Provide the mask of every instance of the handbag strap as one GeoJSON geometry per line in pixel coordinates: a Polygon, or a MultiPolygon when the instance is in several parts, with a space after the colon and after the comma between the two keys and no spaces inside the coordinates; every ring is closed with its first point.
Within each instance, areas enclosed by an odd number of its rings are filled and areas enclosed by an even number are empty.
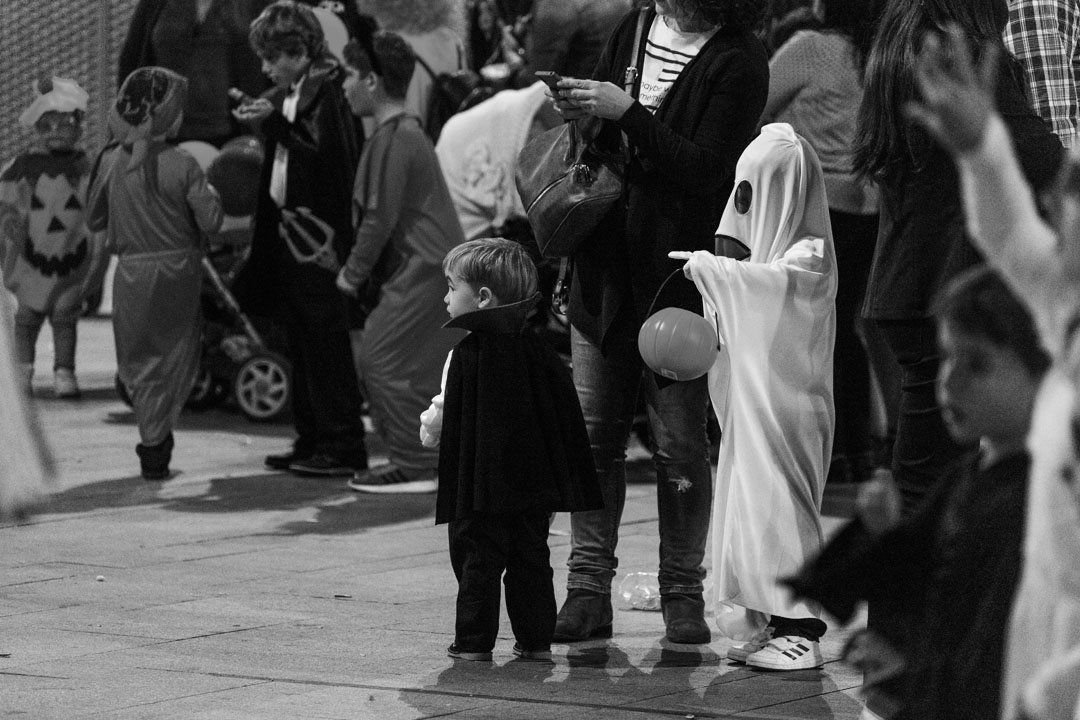
{"type": "MultiPolygon", "coordinates": [[[[645,30],[645,24],[648,8],[644,7],[639,11],[633,45],[629,58],[631,63],[625,68],[623,88],[626,93],[636,100],[637,96],[638,82],[640,78],[645,45],[642,41],[645,30]]],[[[552,300],[553,309],[560,315],[565,315],[569,300],[569,277],[572,271],[572,258],[562,257],[560,263],[559,272],[552,300]]],[[[622,132],[624,159],[629,162],[630,157],[629,140],[628,136],[622,132]]],[[[576,130],[576,123],[572,123],[571,133],[576,130]]]]}
{"type": "MultiPolygon", "coordinates": [[[[681,267],[670,273],[660,285],[645,315],[646,319],[654,314],[655,305],[667,284],[672,279],[683,272],[683,268],[681,267]]],[[[720,339],[720,334],[718,313],[714,313],[714,318],[717,337],[717,349],[722,351],[722,343],[720,339]]]]}

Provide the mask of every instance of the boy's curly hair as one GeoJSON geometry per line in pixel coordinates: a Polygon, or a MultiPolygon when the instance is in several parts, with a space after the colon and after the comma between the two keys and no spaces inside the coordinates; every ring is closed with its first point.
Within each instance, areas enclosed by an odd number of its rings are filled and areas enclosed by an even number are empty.
{"type": "Polygon", "coordinates": [[[294,58],[306,52],[308,59],[315,59],[322,54],[325,43],[322,27],[313,11],[307,5],[291,0],[278,0],[265,8],[259,16],[250,24],[249,41],[254,51],[261,57],[274,58],[283,53],[294,58]]]}
{"type": "MultiPolygon", "coordinates": [[[[752,30],[758,29],[763,21],[766,5],[763,0],[668,0],[669,6],[674,10],[691,18],[699,18],[706,24],[713,26],[721,25],[725,27],[752,30]]],[[[653,0],[641,0],[641,6],[653,5],[653,0]]]]}
{"type": "Polygon", "coordinates": [[[468,241],[453,248],[444,258],[443,269],[447,275],[452,273],[475,289],[487,286],[500,304],[510,304],[527,300],[537,292],[538,283],[536,266],[526,250],[520,243],[500,237],[468,241]]]}

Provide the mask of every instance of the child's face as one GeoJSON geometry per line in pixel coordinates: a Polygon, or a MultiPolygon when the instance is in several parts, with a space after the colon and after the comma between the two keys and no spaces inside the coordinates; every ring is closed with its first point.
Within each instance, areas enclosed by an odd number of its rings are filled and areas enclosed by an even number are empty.
{"type": "Polygon", "coordinates": [[[82,135],[82,124],[75,113],[67,112],[50,111],[43,114],[35,124],[35,130],[43,146],[49,151],[65,151],[72,150],[82,135]]]}
{"type": "Polygon", "coordinates": [[[369,116],[374,114],[375,106],[373,92],[376,81],[374,73],[362,74],[352,66],[345,66],[347,76],[343,84],[343,88],[352,113],[359,116],[369,116]]]}
{"type": "Polygon", "coordinates": [[[449,315],[453,318],[468,312],[474,311],[486,305],[479,289],[462,279],[456,273],[452,272],[446,275],[448,291],[444,299],[449,315]]]}
{"type": "Polygon", "coordinates": [[[958,331],[947,323],[941,323],[937,332],[941,358],[937,381],[937,397],[946,424],[954,439],[961,444],[972,444],[983,438],[999,444],[1013,444],[1023,441],[1028,432],[1032,407],[1039,383],[1031,374],[1014,351],[995,344],[982,337],[958,331]]]}
{"type": "Polygon", "coordinates": [[[294,56],[284,52],[261,55],[261,70],[278,89],[289,89],[306,71],[310,62],[306,52],[294,56]]]}

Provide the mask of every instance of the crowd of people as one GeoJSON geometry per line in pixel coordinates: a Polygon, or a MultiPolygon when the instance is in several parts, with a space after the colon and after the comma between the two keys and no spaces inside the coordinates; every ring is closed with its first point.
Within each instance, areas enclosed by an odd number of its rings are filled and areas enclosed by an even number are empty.
{"type": "Polygon", "coordinates": [[[1080,161],[1070,155],[1080,123],[1080,12],[1049,0],[824,0],[764,3],[753,0],[472,0],[461,10],[452,0],[350,2],[141,0],[124,46],[106,146],[93,156],[80,147],[87,93],[64,76],[41,81],[21,120],[37,141],[0,170],[0,270],[17,307],[3,301],[3,434],[33,483],[0,485],[0,513],[19,506],[53,470],[25,400],[42,323],[53,326],[56,396],[76,398],[76,322],[83,298],[101,282],[106,254],[117,255],[113,318],[119,376],[135,408],[141,476],[152,482],[170,478],[175,425],[198,371],[203,245],[223,224],[222,198],[180,139],[220,144],[250,133],[263,151],[248,259],[230,287],[244,311],[282,329],[292,388],[293,446],[264,460],[268,470],[342,479],[360,493],[435,493],[435,522],[448,524],[450,561],[459,585],[452,659],[489,662],[497,638],[502,588],[519,659],[550,662],[552,645],[614,636],[611,594],[626,487],[625,450],[642,407],[656,477],[660,603],[667,642],[709,644],[714,629],[733,641],[728,659],[780,672],[821,667],[820,637],[867,603],[868,626],[848,643],[844,658],[865,672],[866,718],[1080,719],[1080,161]],[[561,269],[568,359],[534,330],[550,296],[551,265],[538,254],[514,180],[522,147],[571,122],[598,152],[624,158],[623,192],[561,269]],[[638,350],[638,330],[655,307],[702,314],[715,330],[719,350],[708,374],[676,381],[652,370],[638,350]],[[425,125],[445,74],[471,69],[501,90],[433,131],[425,125]],[[557,608],[547,533],[552,512],[572,513],[566,600],[557,608]],[[857,516],[830,539],[822,529],[821,504],[826,481],[857,484],[857,516]],[[369,467],[364,407],[389,459],[369,467]],[[323,14],[337,11],[348,41],[331,48],[323,14]],[[716,470],[710,465],[710,419],[722,430],[716,470]],[[535,80],[539,70],[558,73],[550,85],[535,80]]]}

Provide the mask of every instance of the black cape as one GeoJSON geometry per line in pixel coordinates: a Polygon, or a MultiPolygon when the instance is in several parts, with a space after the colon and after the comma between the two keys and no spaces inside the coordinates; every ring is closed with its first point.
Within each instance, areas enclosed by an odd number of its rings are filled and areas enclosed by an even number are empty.
{"type": "Polygon", "coordinates": [[[440,449],[436,523],[443,523],[481,513],[557,512],[600,509],[603,504],[583,416],[569,371],[557,354],[534,332],[523,327],[527,313],[536,303],[535,297],[523,302],[463,314],[445,325],[472,331],[454,349],[446,379],[440,449]]]}
{"type": "Polygon", "coordinates": [[[800,575],[787,581],[797,596],[818,600],[830,613],[845,623],[852,618],[859,600],[871,600],[891,626],[902,622],[903,627],[889,627],[871,617],[871,628],[887,638],[904,655],[906,670],[900,681],[892,684],[901,708],[896,717],[914,720],[979,720],[998,717],[1005,639],[1013,598],[1021,570],[1026,488],[1030,458],[1022,451],[979,471],[974,452],[938,483],[915,514],[876,538],[857,520],[842,529],[800,575]]]}

